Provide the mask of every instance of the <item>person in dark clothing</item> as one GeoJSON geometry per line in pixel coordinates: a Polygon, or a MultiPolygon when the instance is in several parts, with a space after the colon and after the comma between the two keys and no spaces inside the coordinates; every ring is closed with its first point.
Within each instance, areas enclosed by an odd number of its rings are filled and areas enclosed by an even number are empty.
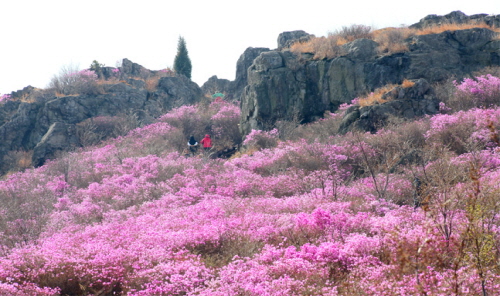
{"type": "Polygon", "coordinates": [[[211,135],[206,134],[205,136],[200,142],[203,146],[204,150],[207,151],[211,149],[212,147],[212,142],[210,136],[211,135]]]}
{"type": "Polygon", "coordinates": [[[198,144],[198,143],[195,139],[193,135],[191,135],[189,139],[187,144],[188,144],[189,151],[193,154],[197,152],[198,144]]]}

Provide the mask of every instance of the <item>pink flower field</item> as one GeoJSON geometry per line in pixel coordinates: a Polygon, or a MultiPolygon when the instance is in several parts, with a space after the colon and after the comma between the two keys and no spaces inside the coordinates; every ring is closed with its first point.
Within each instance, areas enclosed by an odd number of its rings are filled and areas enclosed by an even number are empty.
{"type": "MultiPolygon", "coordinates": [[[[283,138],[279,130],[252,131],[239,151],[229,159],[218,158],[208,153],[187,157],[182,153],[189,134],[202,135],[210,131],[217,149],[225,149],[241,139],[238,131],[239,107],[225,102],[214,102],[207,106],[183,106],[160,117],[156,123],[133,130],[123,137],[114,138],[95,146],[68,153],[37,168],[10,174],[0,181],[0,295],[279,295],[497,295],[500,288],[500,145],[499,139],[500,109],[494,106],[457,111],[386,127],[375,134],[359,133],[335,134],[344,109],[318,122],[298,127],[292,136],[283,138]]],[[[469,96],[488,93],[488,102],[500,100],[500,91],[477,91],[456,82],[458,92],[469,92],[469,96]]],[[[489,77],[479,82],[497,81],[489,77]]]]}

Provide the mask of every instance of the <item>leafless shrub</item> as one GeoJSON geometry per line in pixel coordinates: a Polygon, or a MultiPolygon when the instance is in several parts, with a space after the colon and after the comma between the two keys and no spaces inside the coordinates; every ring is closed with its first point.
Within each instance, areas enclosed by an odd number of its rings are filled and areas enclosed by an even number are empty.
{"type": "Polygon", "coordinates": [[[293,110],[292,113],[293,114],[290,119],[286,120],[276,121],[275,126],[279,132],[279,136],[280,140],[288,140],[293,139],[298,127],[300,126],[302,119],[298,110],[293,110]]]}
{"type": "Polygon", "coordinates": [[[81,146],[86,146],[95,145],[107,139],[125,135],[129,131],[139,126],[139,122],[137,116],[132,112],[116,116],[102,116],[90,118],[77,124],[77,133],[81,146]]]}
{"type": "Polygon", "coordinates": [[[436,145],[445,147],[451,151],[459,155],[461,154],[479,150],[484,148],[485,143],[481,143],[475,140],[471,136],[475,129],[475,123],[471,121],[462,121],[461,124],[452,125],[438,132],[432,133],[434,134],[427,139],[429,145],[436,145]]]}
{"type": "Polygon", "coordinates": [[[395,132],[398,136],[398,143],[409,143],[411,149],[421,149],[425,147],[426,143],[425,133],[430,129],[430,124],[429,120],[425,119],[420,120],[406,121],[395,122],[390,120],[389,121],[387,128],[395,132]]]}
{"type": "Polygon", "coordinates": [[[324,142],[329,141],[331,137],[337,135],[344,112],[340,111],[333,113],[326,111],[322,119],[320,119],[314,122],[298,126],[293,132],[290,138],[292,140],[304,139],[309,142],[319,141],[324,142]]]}
{"type": "Polygon", "coordinates": [[[48,88],[54,90],[62,95],[70,95],[83,94],[92,95],[99,94],[103,92],[98,82],[98,78],[97,74],[93,71],[89,70],[79,70],[77,66],[70,65],[68,66],[63,66],[60,71],[59,74],[54,76],[49,83],[48,88]]]}
{"type": "Polygon", "coordinates": [[[3,159],[2,166],[1,168],[3,172],[7,171],[14,172],[19,171],[23,171],[33,166],[31,162],[33,152],[32,150],[28,151],[19,150],[17,151],[11,151],[6,154],[3,159]]]}
{"type": "Polygon", "coordinates": [[[371,39],[372,37],[372,29],[370,26],[355,24],[348,27],[344,26],[340,29],[328,34],[329,36],[336,35],[344,39],[348,42],[355,41],[353,40],[364,38],[371,39]]]}
{"type": "Polygon", "coordinates": [[[19,246],[37,239],[39,235],[43,230],[46,223],[49,219],[52,209],[56,199],[54,192],[45,185],[49,180],[45,179],[38,174],[24,174],[22,178],[21,175],[14,174],[10,176],[8,182],[12,185],[0,187],[0,228],[0,245],[6,245],[10,247],[19,246]]]}
{"type": "Polygon", "coordinates": [[[491,75],[496,77],[500,77],[500,66],[489,66],[491,67],[487,67],[483,68],[480,70],[473,72],[473,76],[476,77],[490,74],[491,75]]]}
{"type": "Polygon", "coordinates": [[[457,78],[455,77],[451,77],[447,79],[447,80],[433,84],[433,88],[436,96],[438,100],[444,103],[447,107],[452,109],[450,111],[454,112],[461,110],[466,110],[471,108],[470,103],[466,102],[461,102],[457,101],[455,97],[454,97],[456,89],[452,82],[457,78]]]}

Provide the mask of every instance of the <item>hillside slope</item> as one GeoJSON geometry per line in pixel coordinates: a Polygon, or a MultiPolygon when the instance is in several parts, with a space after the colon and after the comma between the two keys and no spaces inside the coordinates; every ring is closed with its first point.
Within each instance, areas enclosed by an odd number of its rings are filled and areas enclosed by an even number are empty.
{"type": "MultiPolygon", "coordinates": [[[[463,295],[494,294],[500,287],[500,274],[497,265],[500,248],[499,188],[500,164],[499,146],[500,110],[495,106],[455,112],[443,105],[442,114],[390,126],[373,134],[359,133],[336,134],[344,113],[349,106],[319,122],[299,127],[291,133],[288,141],[280,141],[280,131],[253,131],[246,139],[247,152],[229,160],[211,159],[207,153],[188,158],[176,151],[175,140],[185,126],[181,124],[208,108],[180,107],[162,116],[157,123],[134,130],[127,135],[82,151],[70,153],[41,167],[14,174],[0,184],[1,211],[0,226],[0,294],[7,295],[413,295],[463,295]]],[[[486,75],[474,80],[457,83],[454,97],[483,104],[484,92],[500,103],[500,78],[486,75]]],[[[239,109],[229,103],[215,102],[208,106],[212,113],[210,125],[219,125],[221,134],[228,134],[239,116],[239,109]]]]}

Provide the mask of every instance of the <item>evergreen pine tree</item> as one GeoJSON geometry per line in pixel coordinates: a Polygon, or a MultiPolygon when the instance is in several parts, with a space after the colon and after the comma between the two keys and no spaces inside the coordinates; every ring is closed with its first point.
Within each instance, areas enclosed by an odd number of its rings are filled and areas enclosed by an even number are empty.
{"type": "Polygon", "coordinates": [[[174,69],[176,73],[182,74],[189,78],[190,80],[191,76],[191,72],[192,68],[191,61],[188,55],[188,52],[186,47],[186,43],[183,37],[179,37],[177,49],[177,53],[175,57],[174,64],[174,69]]]}

